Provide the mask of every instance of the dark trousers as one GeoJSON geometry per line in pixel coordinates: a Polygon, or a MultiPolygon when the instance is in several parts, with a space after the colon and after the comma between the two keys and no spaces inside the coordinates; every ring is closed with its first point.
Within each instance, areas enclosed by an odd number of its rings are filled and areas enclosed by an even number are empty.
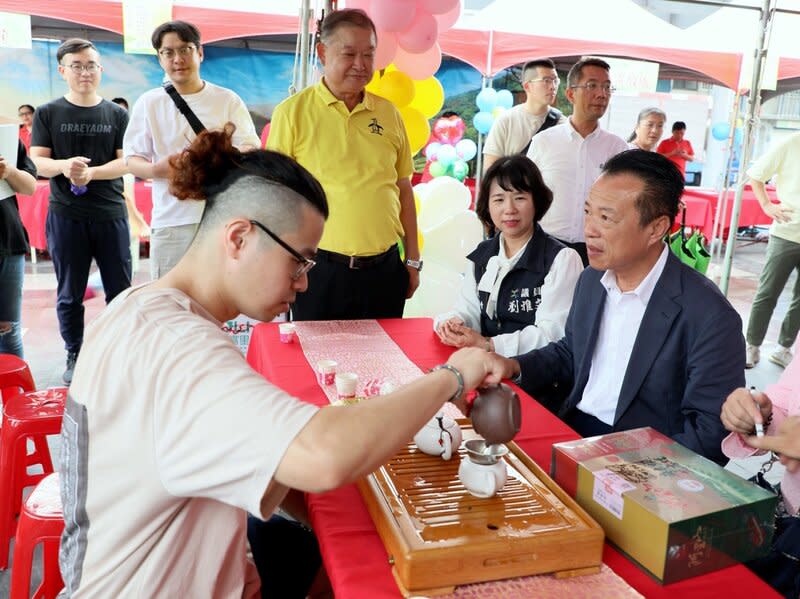
{"type": "Polygon", "coordinates": [[[273,516],[265,522],[248,514],[248,538],[256,567],[261,579],[261,599],[303,599],[307,594],[321,565],[321,558],[316,537],[311,530],[294,521],[278,516],[273,516]]]}
{"type": "Polygon", "coordinates": [[[569,242],[559,239],[558,240],[564,245],[573,249],[577,251],[583,263],[584,267],[587,267],[589,264],[588,254],[586,244],[585,242],[569,242]]]}
{"type": "Polygon", "coordinates": [[[293,320],[336,320],[398,318],[402,317],[409,281],[408,271],[400,259],[395,247],[383,262],[362,268],[352,269],[346,264],[331,261],[323,251],[317,257],[317,264],[308,274],[308,288],[306,292],[298,294],[291,311],[293,320]]]}
{"type": "Polygon", "coordinates": [[[612,426],[606,424],[595,417],[580,410],[575,408],[564,418],[564,422],[574,430],[582,437],[589,437],[606,434],[612,432],[612,426]]]}
{"type": "Polygon", "coordinates": [[[82,344],[84,328],[84,310],[83,301],[92,259],[96,261],[101,275],[107,304],[131,284],[130,235],[127,218],[95,222],[76,220],[61,216],[51,210],[47,215],[46,230],[48,249],[52,259],[57,280],[57,310],[60,332],[68,352],[78,352],[82,344]]]}

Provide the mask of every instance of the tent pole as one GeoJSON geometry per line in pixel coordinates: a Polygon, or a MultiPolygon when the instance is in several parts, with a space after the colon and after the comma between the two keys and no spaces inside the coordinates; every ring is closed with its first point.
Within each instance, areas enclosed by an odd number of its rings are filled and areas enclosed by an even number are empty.
{"type": "Polygon", "coordinates": [[[728,153],[721,190],[718,197],[712,229],[712,238],[710,242],[712,246],[712,253],[716,258],[721,257],[721,249],[724,232],[722,225],[727,214],[727,198],[730,187],[730,175],[734,154],[733,149],[735,141],[735,127],[738,120],[741,96],[741,92],[737,90],[731,119],[729,129],[728,145],[727,149],[728,153]]]}
{"type": "Polygon", "coordinates": [[[765,45],[766,35],[773,16],[772,5],[775,0],[764,0],[760,16],[760,26],[758,47],[755,54],[752,81],[750,90],[748,112],[745,124],[744,136],[735,197],[731,218],[720,286],[722,293],[727,296],[736,236],[739,222],[743,192],[746,179],[745,171],[749,163],[752,146],[753,128],[760,105],[760,88],[766,50],[765,45]]]}
{"type": "Polygon", "coordinates": [[[300,7],[300,63],[298,89],[302,90],[308,85],[309,65],[309,22],[310,0],[301,0],[300,7]]]}
{"type": "MultiPolygon", "coordinates": [[[[492,70],[492,65],[493,30],[489,30],[489,42],[487,46],[487,56],[486,73],[482,77],[481,89],[492,86],[492,80],[491,76],[492,70]]],[[[480,186],[482,177],[483,165],[482,149],[484,135],[478,132],[476,167],[475,179],[476,181],[476,194],[480,186]]]]}

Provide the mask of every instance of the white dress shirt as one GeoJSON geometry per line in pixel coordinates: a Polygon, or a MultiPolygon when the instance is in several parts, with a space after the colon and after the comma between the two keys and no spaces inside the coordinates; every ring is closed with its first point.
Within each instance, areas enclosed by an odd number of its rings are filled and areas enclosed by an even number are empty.
{"type": "Polygon", "coordinates": [[[621,388],[628,366],[636,338],[648,303],[666,264],[669,248],[665,243],[661,255],[649,273],[633,291],[623,293],[618,286],[616,276],[612,270],[607,270],[600,280],[608,296],[604,306],[588,379],[581,401],[577,405],[578,409],[595,417],[606,424],[613,425],[621,388]]]}
{"type": "Polygon", "coordinates": [[[600,174],[602,165],[610,158],[628,148],[628,144],[621,138],[598,127],[585,138],[577,132],[569,121],[536,134],[531,143],[527,155],[541,171],[545,184],[552,190],[554,198],[551,206],[539,223],[546,232],[560,240],[572,243],[584,241],[584,205],[591,186],[600,174]]]}
{"type": "MultiPolygon", "coordinates": [[[[580,258],[576,251],[570,248],[564,248],[557,254],[543,283],[541,293],[541,302],[536,311],[535,323],[517,331],[492,337],[495,352],[506,357],[513,357],[541,347],[564,336],[565,323],[571,306],[575,285],[584,268],[580,258]]],[[[479,287],[474,274],[474,265],[470,264],[465,273],[461,290],[453,310],[437,316],[434,320],[434,331],[441,322],[455,317],[462,320],[467,327],[477,331],[481,329],[480,317],[481,313],[478,292],[479,287]]],[[[481,280],[481,289],[487,285],[487,291],[493,288],[499,288],[505,275],[512,270],[527,248],[527,244],[509,259],[506,255],[504,244],[501,237],[499,255],[499,266],[491,283],[484,281],[486,274],[481,280]]]]}

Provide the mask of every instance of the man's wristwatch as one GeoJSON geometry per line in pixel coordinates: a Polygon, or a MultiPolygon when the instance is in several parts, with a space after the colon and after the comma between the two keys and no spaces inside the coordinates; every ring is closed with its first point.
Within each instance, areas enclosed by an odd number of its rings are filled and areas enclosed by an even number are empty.
{"type": "Polygon", "coordinates": [[[421,271],[423,266],[423,262],[422,260],[418,260],[406,259],[405,263],[406,265],[415,269],[418,271],[421,271]]]}

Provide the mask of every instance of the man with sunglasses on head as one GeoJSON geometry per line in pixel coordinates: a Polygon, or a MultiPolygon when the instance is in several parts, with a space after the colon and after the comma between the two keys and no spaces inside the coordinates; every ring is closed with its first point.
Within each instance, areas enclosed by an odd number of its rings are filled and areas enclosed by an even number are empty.
{"type": "MultiPolygon", "coordinates": [[[[150,273],[152,279],[158,279],[172,269],[188,248],[197,230],[205,203],[199,200],[180,202],[168,191],[168,160],[186,147],[197,136],[193,128],[164,87],[159,87],[142,94],[131,111],[130,123],[124,139],[124,155],[131,172],[139,178],[153,180],[152,196],[153,204],[150,244],[150,273]]],[[[221,129],[228,121],[237,126],[233,136],[234,145],[243,150],[259,148],[260,143],[251,116],[244,102],[235,92],[201,79],[200,68],[204,55],[199,31],[193,24],[176,20],[161,24],[154,30],[151,41],[166,77],[203,126],[208,129],[221,129]]]]}
{"type": "Polygon", "coordinates": [[[600,128],[599,121],[605,113],[614,89],[611,83],[608,63],[598,58],[586,57],[578,61],[568,72],[566,97],[573,106],[573,113],[566,123],[549,129],[534,137],[526,154],[539,168],[546,184],[553,192],[553,202],[550,209],[540,223],[545,231],[580,254],[584,264],[588,266],[588,258],[583,230],[584,221],[583,208],[591,186],[600,174],[603,164],[610,158],[627,149],[627,143],[623,139],[600,128]]]}
{"type": "Polygon", "coordinates": [[[67,94],[42,106],[35,112],[30,154],[39,174],[50,178],[50,195],[46,229],[48,249],[52,259],[57,280],[57,315],[67,354],[64,382],[70,385],[76,360],[83,341],[84,327],[83,301],[92,258],[96,261],[102,277],[108,303],[131,283],[131,264],[129,228],[123,190],[122,176],[127,170],[122,159],[122,140],[129,119],[125,110],[97,94],[102,72],[99,53],[89,40],[74,38],[65,41],[57,50],[58,71],[69,87],[67,94]]]}
{"type": "Polygon", "coordinates": [[[557,109],[550,106],[555,101],[560,82],[554,63],[550,58],[531,60],[524,65],[521,74],[521,83],[526,95],[526,101],[504,112],[494,123],[487,137],[483,151],[484,159],[483,163],[484,173],[498,158],[517,154],[526,154],[534,135],[559,124],[566,122],[566,117],[557,109]]]}

